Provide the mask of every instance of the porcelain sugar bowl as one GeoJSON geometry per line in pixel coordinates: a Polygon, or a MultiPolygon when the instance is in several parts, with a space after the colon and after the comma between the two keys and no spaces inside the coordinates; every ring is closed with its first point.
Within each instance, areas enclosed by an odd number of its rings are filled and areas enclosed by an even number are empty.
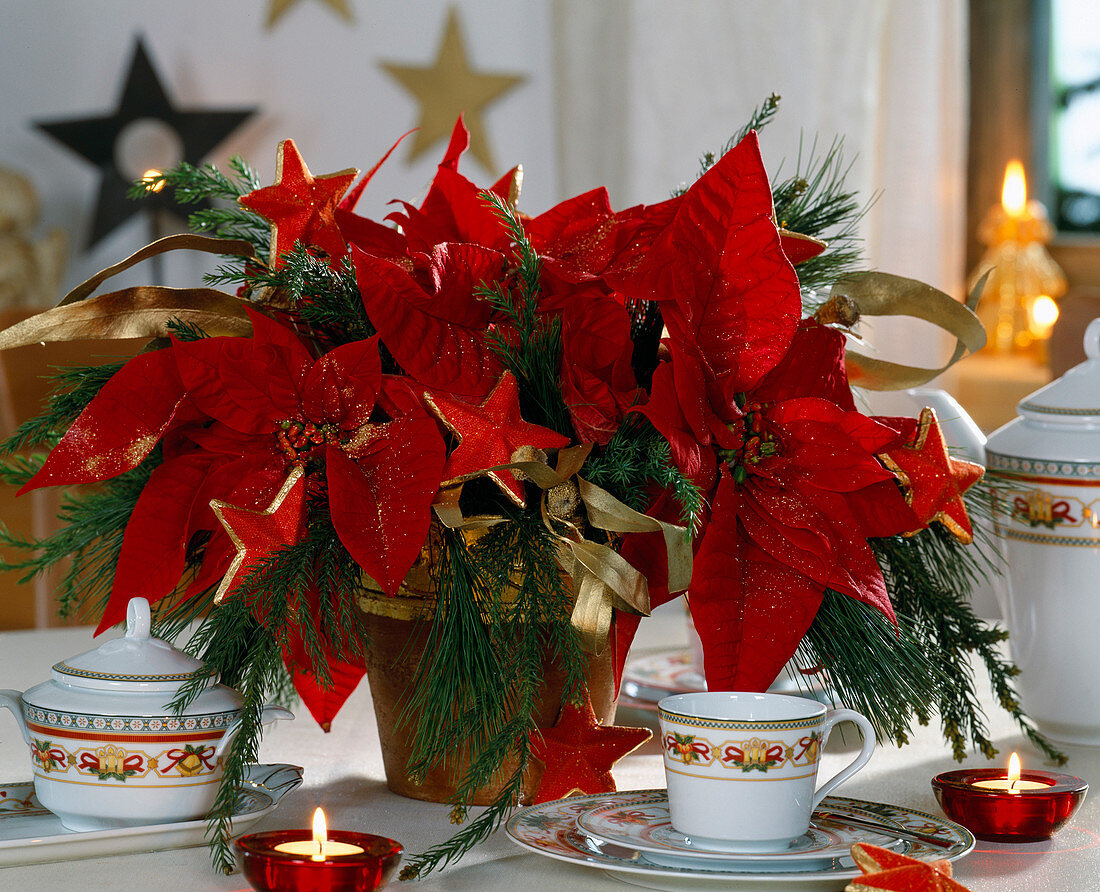
{"type": "Polygon", "coordinates": [[[987,476],[995,494],[994,529],[1007,566],[997,586],[1010,635],[1013,658],[1022,671],[1017,683],[1023,707],[1046,735],[1061,742],[1100,745],[1100,700],[1096,687],[1100,672],[1100,390],[1100,318],[1090,322],[1085,335],[1086,361],[1018,403],[1018,417],[991,435],[986,446],[987,476]]]}
{"type": "MultiPolygon", "coordinates": [[[[226,686],[210,683],[179,715],[169,706],[201,663],[164,641],[151,637],[149,603],[142,597],[129,601],[125,636],[53,665],[51,679],[24,692],[0,691],[0,705],[12,709],[30,751],[37,797],[68,829],[82,831],[199,819],[211,809],[223,772],[222,755],[239,728],[241,695],[226,686]]],[[[287,710],[268,705],[261,720],[293,717],[287,710]]]]}

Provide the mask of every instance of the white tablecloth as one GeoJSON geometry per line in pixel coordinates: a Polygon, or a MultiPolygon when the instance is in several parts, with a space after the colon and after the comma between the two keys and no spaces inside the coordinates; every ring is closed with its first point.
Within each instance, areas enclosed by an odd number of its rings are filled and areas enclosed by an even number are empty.
{"type": "MultiPolygon", "coordinates": [[[[401,799],[386,789],[368,686],[365,680],[336,719],[331,733],[323,734],[304,711],[296,721],[279,723],[264,737],[260,761],[297,763],[305,768],[305,782],[254,830],[308,827],[314,807],[324,807],[331,827],[375,833],[402,841],[408,852],[418,852],[450,835],[446,806],[401,799]]],[[[1071,825],[1047,843],[1016,846],[979,842],[976,850],[955,864],[955,877],[975,892],[1006,890],[1100,892],[1100,793],[1093,791],[1071,825]]],[[[62,890],[130,889],[142,892],[246,889],[241,875],[225,877],[212,872],[207,851],[202,847],[0,869],[0,890],[7,892],[56,892],[62,890]]],[[[454,866],[414,884],[393,882],[392,886],[412,890],[513,890],[559,892],[566,889],[621,890],[626,887],[601,872],[554,861],[520,850],[500,831],[454,866]]],[[[867,767],[837,792],[842,795],[893,803],[940,815],[928,781],[936,774],[956,767],[935,726],[919,730],[907,747],[881,746],[867,767]]],[[[95,646],[88,629],[72,629],[0,633],[0,686],[23,690],[47,678],[53,662],[95,646]]],[[[660,755],[651,745],[619,762],[614,773],[620,790],[664,786],[660,755]]],[[[637,653],[686,646],[682,614],[672,604],[642,626],[637,653]]],[[[31,768],[27,751],[8,712],[0,710],[0,781],[30,780],[31,768]]],[[[1042,760],[1002,711],[988,708],[990,732],[1003,755],[1019,750],[1026,766],[1040,767],[1042,760]]],[[[1089,780],[1100,777],[1100,749],[1069,747],[1071,761],[1065,770],[1089,780]]],[[[827,776],[850,757],[842,743],[825,754],[822,772],[827,776]]],[[[620,709],[618,724],[641,724],[655,719],[650,712],[620,709]]],[[[985,767],[990,763],[975,754],[964,764],[985,767]]],[[[767,884],[772,892],[783,889],[782,884],[767,884]]]]}

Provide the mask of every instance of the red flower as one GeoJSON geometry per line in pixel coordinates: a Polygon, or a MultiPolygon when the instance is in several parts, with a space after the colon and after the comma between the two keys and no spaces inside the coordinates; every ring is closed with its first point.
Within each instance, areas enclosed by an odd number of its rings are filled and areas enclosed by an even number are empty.
{"type": "Polygon", "coordinates": [[[302,463],[327,494],[333,526],[350,555],[388,592],[394,593],[421,549],[430,521],[430,505],[441,479],[445,448],[435,423],[422,414],[406,414],[384,423],[371,422],[382,380],[376,339],[345,344],[316,359],[290,329],[252,312],[253,338],[221,337],[174,343],[170,348],[137,358],[122,369],[87,407],[26,487],[89,482],[110,478],[138,466],[163,436],[165,457],[143,489],[126,529],[110,600],[98,630],[120,621],[129,597],[139,593],[154,602],[174,589],[184,571],[188,544],[197,531],[212,532],[198,580],[206,587],[224,574],[233,552],[208,503],[215,498],[240,508],[259,509],[279,490],[291,466],[302,463]],[[104,460],[88,461],[90,435],[109,439],[110,447],[104,460]]]}
{"type": "Polygon", "coordinates": [[[812,321],[798,322],[801,304],[796,275],[784,256],[772,215],[770,191],[753,135],[715,164],[685,195],[665,224],[651,233],[648,250],[619,282],[628,295],[659,301],[671,337],[665,341],[669,359],[656,369],[649,402],[640,409],[669,440],[675,462],[700,485],[712,506],[698,543],[689,595],[693,617],[703,643],[708,685],[713,690],[765,689],[796,649],[814,617],[827,587],[871,604],[892,620],[893,613],[881,573],[866,539],[913,529],[915,519],[889,472],[874,455],[900,442],[897,431],[855,412],[843,368],[843,336],[812,321]]]}

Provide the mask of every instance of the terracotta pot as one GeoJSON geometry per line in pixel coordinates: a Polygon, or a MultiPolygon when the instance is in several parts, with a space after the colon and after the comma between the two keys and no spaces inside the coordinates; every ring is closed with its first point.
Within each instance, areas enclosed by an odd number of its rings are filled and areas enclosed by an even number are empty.
{"type": "MultiPolygon", "coordinates": [[[[414,677],[424,648],[436,597],[430,561],[424,557],[411,570],[397,597],[389,598],[380,592],[371,591],[359,601],[370,640],[367,658],[367,672],[373,700],[388,787],[397,794],[420,800],[446,802],[453,799],[457,784],[468,766],[463,762],[431,770],[420,784],[412,784],[405,771],[411,752],[411,734],[405,726],[399,726],[409,685],[414,677]]],[[[613,670],[610,646],[601,655],[591,657],[586,675],[595,713],[605,724],[613,721],[615,708],[613,670]]],[[[561,703],[563,677],[562,668],[547,659],[540,707],[535,719],[540,727],[550,727],[556,722],[561,703]]],[[[497,779],[478,792],[470,804],[485,805],[491,803],[503,785],[515,772],[515,762],[505,762],[497,779]]],[[[539,778],[530,768],[524,780],[522,801],[527,803],[533,795],[539,778]]]]}

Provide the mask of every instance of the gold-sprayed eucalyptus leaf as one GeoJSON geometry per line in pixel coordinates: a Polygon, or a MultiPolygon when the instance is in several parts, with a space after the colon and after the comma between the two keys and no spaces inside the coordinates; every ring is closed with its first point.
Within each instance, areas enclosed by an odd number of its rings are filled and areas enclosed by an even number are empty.
{"type": "Polygon", "coordinates": [[[0,350],[37,343],[89,339],[166,338],[170,333],[167,323],[174,318],[193,325],[210,335],[250,335],[253,328],[245,310],[246,301],[211,288],[183,289],[158,286],[137,286],[58,306],[17,323],[0,332],[0,350]]]}
{"type": "Polygon", "coordinates": [[[986,333],[979,319],[969,307],[975,306],[986,277],[978,282],[965,304],[957,301],[949,295],[917,280],[879,272],[863,272],[842,277],[832,288],[831,297],[842,295],[855,303],[861,316],[907,316],[931,322],[947,332],[957,340],[954,352],[946,364],[938,368],[922,368],[895,363],[868,356],[850,347],[846,352],[847,374],[852,385],[872,390],[899,390],[921,386],[945,371],[966,355],[980,350],[986,344],[986,333]]]}

